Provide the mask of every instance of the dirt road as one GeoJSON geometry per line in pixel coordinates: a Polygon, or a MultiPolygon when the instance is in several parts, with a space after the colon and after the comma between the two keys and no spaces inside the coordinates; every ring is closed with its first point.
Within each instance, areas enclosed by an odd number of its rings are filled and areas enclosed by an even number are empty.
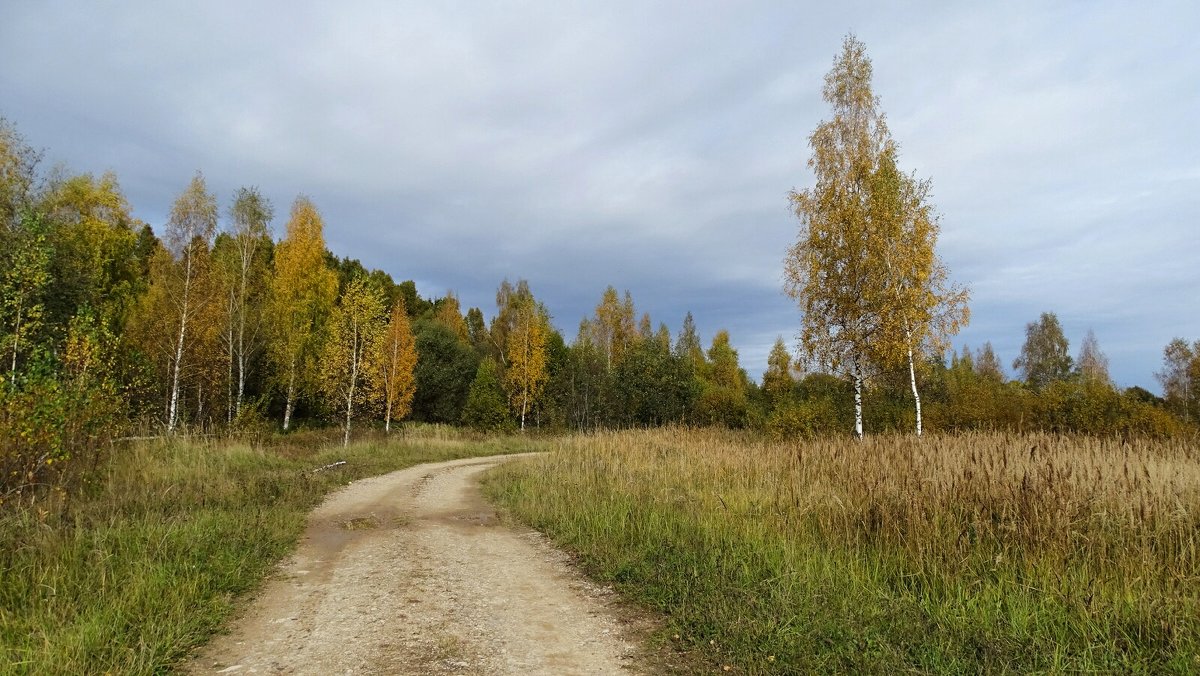
{"type": "Polygon", "coordinates": [[[585,581],[571,569],[565,556],[545,543],[539,534],[498,525],[495,513],[481,498],[476,482],[480,473],[512,455],[424,465],[354,483],[329,497],[312,515],[301,545],[226,636],[218,636],[187,668],[191,673],[382,674],[626,674],[636,672],[636,631],[618,617],[611,593],[585,581]]]}

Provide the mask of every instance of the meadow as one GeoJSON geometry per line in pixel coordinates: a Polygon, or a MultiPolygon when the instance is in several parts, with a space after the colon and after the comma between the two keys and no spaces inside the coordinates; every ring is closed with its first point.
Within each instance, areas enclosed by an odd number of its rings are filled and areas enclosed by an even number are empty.
{"type": "Polygon", "coordinates": [[[266,440],[265,444],[181,438],[139,442],[114,448],[110,456],[70,494],[56,491],[24,504],[8,503],[0,514],[0,674],[164,673],[210,636],[238,609],[239,599],[255,589],[278,561],[294,548],[309,511],[330,491],[356,478],[384,473],[424,462],[508,452],[529,447],[529,440],[482,440],[442,427],[425,427],[366,439],[343,449],[336,432],[303,432],[266,440]],[[311,470],[341,460],[347,463],[322,473],[311,470]]]}
{"type": "Polygon", "coordinates": [[[660,638],[734,673],[854,672],[863,673],[929,672],[946,673],[1057,671],[1196,672],[1200,667],[1200,451],[1193,439],[1158,441],[1077,436],[990,434],[895,436],[779,443],[735,432],[668,429],[579,435],[554,442],[554,453],[502,466],[490,473],[484,488],[516,517],[545,532],[578,556],[588,572],[668,618],[660,638]]]}

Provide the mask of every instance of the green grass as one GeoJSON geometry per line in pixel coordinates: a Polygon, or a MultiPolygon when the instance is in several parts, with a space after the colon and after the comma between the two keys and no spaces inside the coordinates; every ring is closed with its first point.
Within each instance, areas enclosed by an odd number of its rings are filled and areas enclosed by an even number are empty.
{"type": "Polygon", "coordinates": [[[294,548],[307,514],[328,491],[359,477],[374,475],[425,462],[529,449],[529,440],[477,441],[447,429],[427,428],[354,444],[344,450],[320,432],[279,437],[260,450],[242,444],[175,441],[141,443],[115,452],[115,457],[74,496],[47,496],[32,505],[6,505],[0,516],[0,674],[162,673],[177,664],[229,619],[239,597],[256,588],[278,560],[294,548]],[[347,466],[314,475],[304,471],[339,460],[347,460],[347,466]]]}
{"type": "Polygon", "coordinates": [[[683,650],[704,655],[714,667],[742,673],[969,673],[1024,672],[1188,673],[1200,671],[1200,450],[1187,442],[1122,442],[1073,437],[980,435],[808,442],[786,446],[726,433],[668,430],[599,435],[562,440],[551,454],[500,466],[485,478],[485,490],[513,513],[577,554],[592,575],[669,618],[663,635],[683,650]]]}

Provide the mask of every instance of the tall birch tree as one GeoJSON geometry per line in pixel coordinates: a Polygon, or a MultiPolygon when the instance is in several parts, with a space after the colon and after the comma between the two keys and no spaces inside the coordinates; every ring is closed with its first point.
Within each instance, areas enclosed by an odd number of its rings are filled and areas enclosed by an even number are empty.
{"type": "Polygon", "coordinates": [[[1056,314],[1052,312],[1043,312],[1037,321],[1026,324],[1026,338],[1019,357],[1014,360],[1013,368],[1019,372],[1026,383],[1035,390],[1040,390],[1050,383],[1068,379],[1072,369],[1073,361],[1069,354],[1069,345],[1056,314]]]}
{"type": "Polygon", "coordinates": [[[1089,328],[1081,344],[1076,366],[1081,377],[1085,382],[1098,383],[1106,385],[1111,385],[1109,370],[1109,360],[1100,347],[1093,330],[1089,328]]]}
{"type": "Polygon", "coordinates": [[[174,263],[168,270],[167,287],[174,309],[174,352],[171,364],[171,382],[167,416],[167,432],[173,432],[178,424],[181,382],[184,374],[184,361],[187,356],[189,329],[196,330],[189,324],[207,309],[210,299],[200,292],[204,275],[208,273],[209,251],[217,223],[217,205],[215,197],[208,191],[203,177],[198,171],[188,187],[173,204],[165,231],[164,244],[174,263]]]}
{"type": "Polygon", "coordinates": [[[330,317],[328,339],[324,342],[320,368],[322,389],[332,402],[344,410],[344,426],[343,447],[348,446],[356,403],[361,403],[363,388],[368,370],[367,362],[382,331],[383,299],[362,277],[351,280],[330,317]]]}
{"type": "Polygon", "coordinates": [[[872,65],[861,42],[849,35],[826,78],[822,95],[833,111],[832,119],[820,123],[809,138],[812,153],[808,165],[816,176],[813,188],[792,192],[789,197],[802,224],[797,239],[785,258],[785,291],[796,300],[802,312],[800,346],[804,356],[850,377],[854,385],[855,416],[854,435],[863,437],[863,393],[865,377],[877,366],[876,357],[897,349],[879,342],[894,339],[887,311],[896,304],[886,267],[887,238],[872,227],[870,197],[879,161],[891,139],[878,99],[871,90],[872,65]]]}
{"type": "Polygon", "coordinates": [[[888,333],[870,343],[877,362],[888,364],[907,363],[911,391],[914,398],[916,435],[922,435],[922,412],[914,351],[919,350],[941,355],[949,345],[949,338],[969,321],[968,290],[950,283],[948,270],[935,250],[940,226],[929,202],[930,182],[898,171],[896,145],[888,139],[872,179],[869,200],[869,225],[875,237],[883,237],[883,261],[888,289],[882,300],[890,306],[880,310],[881,328],[888,333]]]}
{"type": "Polygon", "coordinates": [[[1184,420],[1190,422],[1193,417],[1193,410],[1200,411],[1200,339],[1191,345],[1182,338],[1176,337],[1165,346],[1163,352],[1163,368],[1154,375],[1161,385],[1164,399],[1184,420]]]}
{"type": "Polygon", "coordinates": [[[269,225],[274,213],[272,203],[253,186],[239,189],[229,210],[234,253],[231,286],[229,290],[230,303],[229,344],[231,356],[231,364],[236,372],[236,388],[233,416],[241,415],[250,361],[261,346],[260,335],[262,308],[268,270],[267,263],[270,247],[269,225]]]}
{"type": "Polygon", "coordinates": [[[288,430],[299,392],[308,384],[306,376],[310,371],[309,364],[320,346],[319,333],[336,299],[338,288],[337,274],[326,266],[322,219],[315,205],[306,197],[298,197],[293,205],[285,239],[280,242],[276,250],[268,311],[271,320],[270,357],[276,368],[276,378],[286,397],[282,429],[288,430]]]}
{"type": "Polygon", "coordinates": [[[530,295],[521,298],[513,309],[513,326],[507,336],[505,382],[511,404],[520,417],[520,430],[525,431],[527,413],[537,403],[549,375],[547,345],[550,333],[549,317],[544,307],[530,295]]]}
{"type": "Polygon", "coordinates": [[[413,334],[403,298],[398,296],[385,330],[372,351],[369,372],[369,381],[376,399],[384,404],[385,433],[390,433],[390,423],[393,418],[402,419],[410,413],[415,390],[415,368],[418,357],[413,334]]]}

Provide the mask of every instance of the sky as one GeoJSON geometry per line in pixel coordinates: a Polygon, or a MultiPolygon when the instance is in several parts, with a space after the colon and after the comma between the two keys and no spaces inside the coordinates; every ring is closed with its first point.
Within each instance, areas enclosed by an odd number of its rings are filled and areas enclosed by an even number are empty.
{"type": "Polygon", "coordinates": [[[874,66],[873,86],[900,150],[900,168],[930,180],[942,230],[938,250],[954,281],[971,287],[971,324],[952,341],[958,348],[991,342],[1006,366],[1019,354],[1026,324],[1055,311],[1076,353],[1088,328],[1094,330],[1117,384],[1156,390],[1163,348],[1173,337],[1200,338],[1200,2],[1055,2],[955,3],[615,2],[0,2],[0,112],[53,165],[79,172],[115,171],[136,215],[161,231],[171,204],[198,170],[226,208],[239,186],[257,186],[275,203],[277,238],[297,194],[310,196],[324,215],[328,248],[415,284],[426,298],[456,292],[464,307],[479,306],[490,317],[500,280],[526,278],[568,341],[609,284],[632,294],[638,310],[676,331],[690,310],[705,341],[727,328],[749,375],[758,380],[777,336],[795,346],[800,312],[782,290],[782,262],[800,227],[786,195],[812,186],[808,136],[829,113],[821,85],[847,33],[863,40],[874,66]]]}

